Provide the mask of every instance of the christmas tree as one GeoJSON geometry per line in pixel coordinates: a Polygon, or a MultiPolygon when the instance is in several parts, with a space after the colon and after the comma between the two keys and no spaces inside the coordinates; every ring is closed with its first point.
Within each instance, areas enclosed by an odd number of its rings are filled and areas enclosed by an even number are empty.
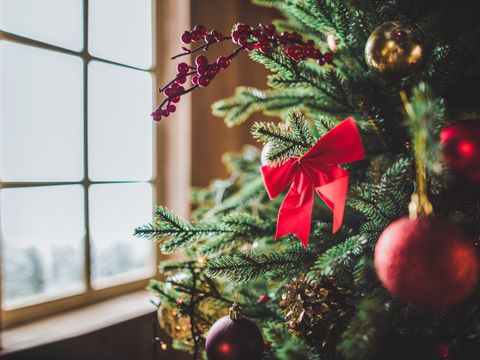
{"type": "Polygon", "coordinates": [[[268,25],[236,24],[228,36],[200,25],[180,36],[185,50],[175,58],[230,41],[237,45],[234,51],[210,63],[206,55],[197,56],[194,63],[179,62],[177,76],[162,89],[166,99],[152,114],[154,121],[166,121],[183,94],[207,86],[220,73],[227,77],[229,63],[244,53],[270,70],[267,89],[239,88],[233,96],[213,104],[213,113],[225,119],[227,126],[241,125],[253,113],[262,112],[267,120],[253,124],[252,135],[262,143],[262,151],[250,146],[238,154],[225,154],[223,159],[232,177],[192,192],[193,220],[183,219],[161,206],[156,209],[154,222],[135,229],[138,236],[155,240],[163,253],[184,252],[184,260],[161,261],[160,270],[166,279],[152,281],[149,287],[157,299],[160,326],[173,338],[173,347],[191,352],[194,359],[393,359],[480,359],[480,290],[476,283],[479,271],[477,242],[480,235],[480,86],[480,26],[473,2],[394,0],[255,0],[256,5],[277,8],[284,17],[268,25]]]}

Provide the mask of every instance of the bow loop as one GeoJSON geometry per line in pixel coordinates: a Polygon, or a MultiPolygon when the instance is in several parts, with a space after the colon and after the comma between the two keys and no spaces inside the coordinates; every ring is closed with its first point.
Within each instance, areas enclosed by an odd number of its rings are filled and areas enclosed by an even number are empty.
{"type": "Polygon", "coordinates": [[[311,219],[314,197],[314,190],[333,212],[333,232],[338,231],[342,224],[348,187],[349,173],[342,168],[333,165],[360,160],[364,158],[364,151],[361,139],[353,118],[349,117],[339,124],[317,141],[302,157],[300,162],[298,157],[293,157],[280,166],[263,166],[261,170],[266,189],[270,199],[276,198],[289,184],[292,184],[279,210],[277,224],[276,238],[292,233],[297,235],[305,247],[308,245],[311,223],[311,219]]]}
{"type": "Polygon", "coordinates": [[[302,157],[302,162],[307,162],[313,166],[323,164],[333,165],[358,161],[364,159],[365,156],[362,141],[353,117],[349,117],[340,123],[328,132],[313,145],[302,157]]]}
{"type": "Polygon", "coordinates": [[[263,166],[261,170],[265,186],[270,199],[273,199],[277,196],[289,185],[293,182],[298,165],[296,160],[292,158],[283,164],[278,166],[263,166]]]}

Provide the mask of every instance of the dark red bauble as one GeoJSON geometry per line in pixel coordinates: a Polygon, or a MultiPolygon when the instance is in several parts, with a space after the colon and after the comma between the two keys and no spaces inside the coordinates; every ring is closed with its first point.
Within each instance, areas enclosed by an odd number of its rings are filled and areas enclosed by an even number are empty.
{"type": "Polygon", "coordinates": [[[215,322],[208,332],[206,340],[206,351],[208,360],[260,360],[262,356],[264,344],[262,335],[258,327],[251,321],[245,318],[241,318],[237,320],[233,320],[228,316],[224,316],[215,322]]]}
{"type": "Polygon", "coordinates": [[[476,182],[480,182],[480,120],[459,122],[442,130],[440,138],[443,158],[446,164],[460,176],[466,180],[476,182]]]}
{"type": "Polygon", "coordinates": [[[407,217],[403,217],[389,225],[382,233],[376,245],[374,257],[376,271],[379,278],[392,295],[403,301],[424,309],[442,309],[458,303],[468,295],[477,281],[479,270],[479,261],[473,245],[458,227],[447,220],[431,217],[419,217],[415,220],[411,220],[407,217]]]}

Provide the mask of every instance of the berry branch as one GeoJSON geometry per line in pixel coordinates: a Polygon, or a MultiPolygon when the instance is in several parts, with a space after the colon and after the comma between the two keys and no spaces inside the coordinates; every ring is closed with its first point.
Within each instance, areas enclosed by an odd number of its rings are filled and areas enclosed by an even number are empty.
{"type": "Polygon", "coordinates": [[[158,90],[166,96],[162,103],[151,113],[153,120],[158,121],[176,111],[175,103],[179,102],[182,96],[200,87],[207,87],[219,72],[229,66],[231,61],[243,51],[251,51],[256,50],[268,55],[275,48],[281,48],[285,56],[297,62],[306,59],[313,59],[321,66],[333,63],[333,56],[330,51],[322,54],[320,50],[314,47],[315,43],[311,40],[304,41],[301,35],[295,32],[286,32],[278,33],[274,25],[266,25],[260,24],[258,29],[246,24],[237,24],[233,29],[231,36],[226,36],[215,30],[208,32],[204,25],[196,25],[192,31],[185,31],[181,37],[182,44],[189,44],[202,40],[206,43],[193,49],[182,47],[184,51],[172,57],[174,59],[195,53],[201,50],[207,51],[210,45],[229,40],[238,46],[233,52],[226,56],[221,56],[211,63],[205,55],[196,56],[193,66],[184,62],[177,64],[177,73],[173,80],[158,90]],[[188,77],[193,86],[187,89],[181,85],[186,83],[188,77]]]}

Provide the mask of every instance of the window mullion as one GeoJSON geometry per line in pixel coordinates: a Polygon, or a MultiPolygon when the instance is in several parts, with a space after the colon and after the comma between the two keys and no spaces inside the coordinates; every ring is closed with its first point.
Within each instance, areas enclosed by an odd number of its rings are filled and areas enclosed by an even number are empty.
{"type": "Polygon", "coordinates": [[[84,279],[87,293],[92,291],[91,278],[91,246],[90,235],[89,212],[89,188],[90,186],[88,170],[88,163],[89,159],[88,154],[88,65],[89,61],[88,48],[88,5],[89,0],[83,0],[83,32],[84,48],[82,53],[84,69],[83,77],[84,83],[83,93],[84,117],[84,179],[83,184],[84,188],[85,222],[84,260],[84,279]]]}

